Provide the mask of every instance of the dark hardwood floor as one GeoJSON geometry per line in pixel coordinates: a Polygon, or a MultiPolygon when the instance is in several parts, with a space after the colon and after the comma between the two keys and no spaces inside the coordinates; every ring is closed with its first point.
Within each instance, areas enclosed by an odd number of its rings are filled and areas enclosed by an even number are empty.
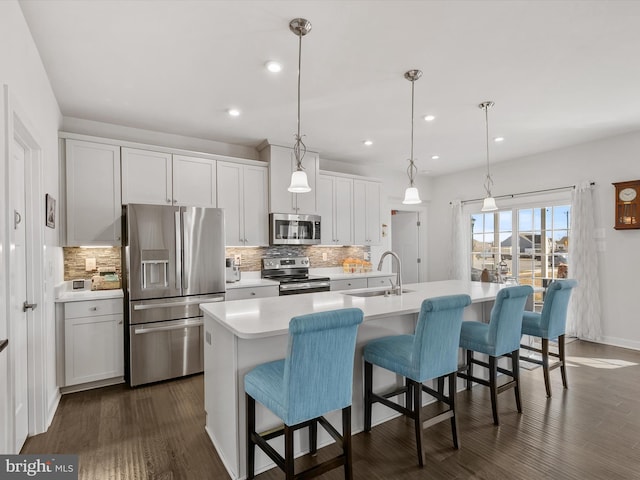
{"type": "MultiPolygon", "coordinates": [[[[640,352],[579,341],[567,345],[569,390],[562,390],[559,371],[551,372],[553,397],[546,399],[541,369],[522,370],[523,415],[517,414],[512,390],[499,395],[500,427],[493,426],[488,388],[478,386],[458,394],[458,407],[460,450],[453,450],[448,421],[435,426],[425,432],[426,467],[419,469],[415,455],[412,422],[399,418],[375,427],[370,434],[359,433],[353,437],[355,479],[555,479],[640,479],[640,352]]],[[[29,438],[21,453],[66,453],[79,455],[80,478],[84,480],[120,479],[179,479],[192,480],[229,478],[204,430],[203,379],[202,375],[133,389],[117,386],[64,395],[48,433],[29,438]]],[[[284,478],[279,470],[273,469],[257,477],[263,480],[284,478]]],[[[342,469],[325,474],[325,479],[342,479],[342,469]]],[[[319,459],[334,453],[333,446],[320,450],[319,459]]],[[[301,458],[300,467],[309,460],[301,458]]]]}

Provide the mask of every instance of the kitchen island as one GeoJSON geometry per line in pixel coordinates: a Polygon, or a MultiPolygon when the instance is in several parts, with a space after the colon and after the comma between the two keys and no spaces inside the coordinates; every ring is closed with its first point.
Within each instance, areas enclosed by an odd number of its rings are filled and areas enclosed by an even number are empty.
{"type": "MultiPolygon", "coordinates": [[[[480,320],[485,316],[502,285],[490,283],[455,281],[440,281],[405,285],[407,292],[400,296],[357,296],[364,290],[353,290],[342,292],[326,292],[206,304],[200,305],[205,317],[205,345],[204,354],[206,430],[232,478],[236,479],[245,477],[245,418],[244,375],[256,365],[285,357],[286,353],[289,321],[294,316],[336,309],[356,307],[364,311],[364,321],[358,331],[354,372],[352,416],[354,434],[363,430],[362,348],[371,340],[385,336],[412,333],[422,301],[427,298],[464,293],[471,295],[472,303],[465,311],[464,318],[480,320]]],[[[259,406],[256,412],[257,431],[267,430],[282,423],[266,408],[259,406]]],[[[399,380],[392,372],[374,369],[374,390],[379,390],[396,385],[399,380]]],[[[380,405],[374,405],[372,415],[373,425],[392,419],[397,413],[380,405]]],[[[255,466],[258,473],[274,466],[268,457],[258,450],[255,466]]],[[[296,455],[308,450],[306,429],[296,437],[296,455]]],[[[319,448],[334,441],[322,429],[318,429],[318,442],[319,448]]],[[[334,425],[339,425],[339,412],[326,416],[334,425]]],[[[276,439],[273,446],[281,451],[279,443],[276,439]]]]}

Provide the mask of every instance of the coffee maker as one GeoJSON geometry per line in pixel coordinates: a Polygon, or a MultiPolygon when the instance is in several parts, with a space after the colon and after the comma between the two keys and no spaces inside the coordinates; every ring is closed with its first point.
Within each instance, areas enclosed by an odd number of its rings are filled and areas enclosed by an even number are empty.
{"type": "Polygon", "coordinates": [[[239,281],[241,278],[240,269],[240,265],[236,264],[234,258],[230,257],[226,257],[226,282],[231,283],[239,281]]]}

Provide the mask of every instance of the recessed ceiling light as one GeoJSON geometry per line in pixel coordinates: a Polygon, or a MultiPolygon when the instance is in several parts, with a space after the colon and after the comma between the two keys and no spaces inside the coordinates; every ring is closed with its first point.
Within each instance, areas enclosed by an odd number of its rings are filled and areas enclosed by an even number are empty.
{"type": "Polygon", "coordinates": [[[370,140],[367,140],[363,141],[363,143],[365,146],[371,146],[373,143],[374,142],[370,140]]]}
{"type": "Polygon", "coordinates": [[[233,117],[238,117],[240,114],[240,110],[235,108],[232,108],[228,109],[228,114],[233,117]]]}
{"type": "Polygon", "coordinates": [[[265,63],[265,66],[269,72],[276,73],[280,72],[282,69],[282,65],[279,63],[275,61],[269,61],[265,63]]]}
{"type": "Polygon", "coordinates": [[[438,155],[434,155],[430,158],[433,160],[437,160],[441,157],[438,155]]]}
{"type": "Polygon", "coordinates": [[[425,121],[430,122],[434,120],[435,118],[435,116],[433,115],[426,115],[424,118],[425,121]]]}
{"type": "Polygon", "coordinates": [[[503,142],[504,141],[504,137],[495,137],[494,140],[494,142],[499,143],[499,142],[503,142]]]}

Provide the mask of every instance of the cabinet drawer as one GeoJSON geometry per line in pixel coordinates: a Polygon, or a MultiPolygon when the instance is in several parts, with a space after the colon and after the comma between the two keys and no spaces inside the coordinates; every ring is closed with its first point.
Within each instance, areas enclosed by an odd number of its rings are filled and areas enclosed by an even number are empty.
{"type": "Polygon", "coordinates": [[[276,284],[272,286],[253,287],[230,289],[226,291],[225,299],[227,301],[256,298],[261,298],[277,296],[279,295],[279,288],[276,284]]]}
{"type": "Polygon", "coordinates": [[[368,287],[366,278],[358,278],[356,279],[332,280],[331,283],[331,287],[330,287],[332,291],[339,290],[344,290],[364,288],[368,287]]]}
{"type": "Polygon", "coordinates": [[[114,299],[92,300],[73,302],[67,302],[65,305],[65,318],[73,318],[97,316],[101,315],[122,314],[123,312],[123,298],[116,298],[114,299]]]}
{"type": "Polygon", "coordinates": [[[390,287],[391,285],[390,280],[393,280],[395,284],[395,274],[394,276],[376,277],[369,277],[367,280],[367,286],[371,288],[372,287],[390,287]]]}

